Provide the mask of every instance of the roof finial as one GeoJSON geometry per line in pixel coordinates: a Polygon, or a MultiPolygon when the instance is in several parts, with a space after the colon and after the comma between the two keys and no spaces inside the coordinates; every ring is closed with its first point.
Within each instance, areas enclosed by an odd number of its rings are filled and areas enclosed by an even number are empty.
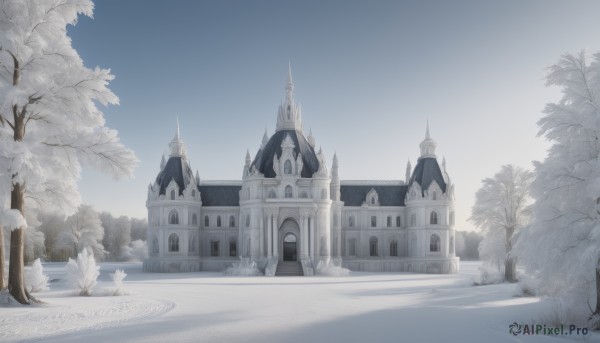
{"type": "Polygon", "coordinates": [[[429,127],[429,123],[427,118],[426,131],[426,139],[431,139],[430,136],[429,127]]]}
{"type": "Polygon", "coordinates": [[[293,90],[294,86],[292,78],[291,65],[291,64],[289,61],[288,68],[288,76],[287,80],[286,89],[287,98],[291,103],[291,101],[293,98],[293,90]]]}
{"type": "Polygon", "coordinates": [[[427,157],[431,157],[435,158],[435,151],[436,145],[435,141],[431,139],[430,134],[429,127],[429,123],[427,119],[426,134],[426,136],[419,146],[420,146],[421,153],[421,157],[419,158],[427,157]]]}
{"type": "Polygon", "coordinates": [[[170,156],[180,156],[186,158],[187,158],[184,144],[180,137],[179,121],[177,116],[176,125],[176,131],[175,136],[169,145],[171,149],[171,153],[170,156]]]}
{"type": "Polygon", "coordinates": [[[178,115],[176,118],[176,139],[179,139],[180,137],[180,131],[179,124],[178,115]]]}

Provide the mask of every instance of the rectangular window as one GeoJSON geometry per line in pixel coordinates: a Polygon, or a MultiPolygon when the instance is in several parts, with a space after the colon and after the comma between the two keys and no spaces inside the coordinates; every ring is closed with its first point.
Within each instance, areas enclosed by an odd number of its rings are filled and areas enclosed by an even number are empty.
{"type": "Polygon", "coordinates": [[[214,257],[218,257],[219,255],[219,241],[211,241],[210,244],[210,248],[211,256],[214,257]]]}
{"type": "Polygon", "coordinates": [[[237,243],[235,241],[231,241],[229,244],[229,255],[230,257],[234,257],[237,256],[237,243]]]}
{"type": "Polygon", "coordinates": [[[371,216],[371,227],[376,227],[377,225],[377,217],[375,216],[371,216]]]}
{"type": "Polygon", "coordinates": [[[393,241],[395,242],[391,242],[390,247],[390,256],[398,257],[398,247],[397,242],[393,241]]]}
{"type": "Polygon", "coordinates": [[[349,240],[348,251],[348,255],[351,256],[356,256],[356,239],[351,239],[349,240]]]}

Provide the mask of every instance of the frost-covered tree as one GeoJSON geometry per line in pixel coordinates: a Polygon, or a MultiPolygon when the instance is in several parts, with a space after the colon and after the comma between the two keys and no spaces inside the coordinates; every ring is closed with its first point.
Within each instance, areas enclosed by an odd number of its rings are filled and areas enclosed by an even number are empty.
{"type": "Polygon", "coordinates": [[[93,252],[94,256],[101,258],[105,255],[105,251],[102,242],[104,235],[104,230],[101,224],[98,213],[89,205],[81,205],[76,213],[66,219],[66,228],[59,234],[57,248],[69,251],[72,257],[74,257],[84,250],[89,250],[93,252]]]}
{"type": "Polygon", "coordinates": [[[24,231],[27,225],[23,217],[26,208],[40,207],[49,208],[56,207],[63,211],[72,211],[81,201],[75,184],[84,165],[106,172],[116,178],[130,176],[137,160],[134,154],[120,143],[116,131],[106,128],[102,112],[96,107],[97,103],[105,105],[118,103],[118,98],[106,87],[113,77],[107,69],[86,67],[67,36],[67,25],[75,25],[79,13],[91,17],[94,4],[89,0],[5,0],[0,3],[0,194],[10,194],[10,210],[4,211],[0,224],[11,231],[11,241],[8,288],[12,296],[19,302],[25,304],[30,301],[24,287],[23,264],[24,231]]]}
{"type": "Polygon", "coordinates": [[[537,291],[543,294],[554,295],[579,294],[577,304],[580,313],[586,302],[597,302],[591,313],[600,316],[600,106],[600,53],[596,53],[591,59],[583,51],[575,55],[565,54],[550,68],[546,80],[547,85],[559,86],[562,91],[562,98],[556,103],[548,103],[544,110],[545,116],[537,122],[540,128],[539,133],[552,143],[545,161],[535,163],[535,180],[532,185],[532,195],[535,201],[532,224],[519,241],[518,247],[520,259],[530,274],[536,276],[537,291]]]}
{"type": "Polygon", "coordinates": [[[128,259],[129,255],[129,245],[131,241],[131,222],[129,218],[125,216],[115,218],[109,213],[103,212],[100,216],[105,235],[104,234],[103,244],[109,255],[109,260],[119,260],[128,259]]]}
{"type": "Polygon", "coordinates": [[[506,281],[516,282],[516,259],[512,252],[513,240],[513,235],[526,225],[530,218],[530,205],[529,188],[533,179],[533,174],[521,168],[506,164],[493,178],[487,178],[483,180],[483,184],[476,194],[475,204],[472,209],[471,221],[485,233],[480,250],[480,259],[486,258],[488,263],[497,264],[501,260],[504,265],[504,277],[506,281]]]}
{"type": "Polygon", "coordinates": [[[45,257],[50,261],[65,261],[69,257],[64,255],[64,251],[58,248],[59,244],[58,238],[61,232],[67,227],[65,217],[66,216],[55,213],[41,213],[37,216],[40,223],[38,230],[44,234],[45,257]]]}

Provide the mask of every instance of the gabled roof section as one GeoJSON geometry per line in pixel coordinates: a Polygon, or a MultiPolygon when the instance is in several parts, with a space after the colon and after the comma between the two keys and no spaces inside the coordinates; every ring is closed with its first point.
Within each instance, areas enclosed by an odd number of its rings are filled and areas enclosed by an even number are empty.
{"type": "Polygon", "coordinates": [[[432,182],[435,180],[440,187],[443,193],[447,192],[446,191],[446,183],[444,179],[443,175],[436,158],[430,157],[421,157],[418,162],[414,170],[410,180],[408,184],[409,188],[415,181],[421,186],[422,192],[428,189],[432,182]]]}
{"type": "Polygon", "coordinates": [[[158,175],[155,182],[159,185],[160,189],[159,195],[164,195],[167,188],[172,179],[176,182],[179,188],[179,195],[182,195],[184,190],[193,178],[193,174],[187,161],[180,156],[171,156],[164,167],[158,175]]]}
{"type": "Polygon", "coordinates": [[[202,206],[239,206],[239,193],[242,187],[239,185],[200,185],[198,188],[201,196],[202,206]]]}
{"type": "Polygon", "coordinates": [[[313,174],[319,170],[319,163],[314,150],[302,133],[296,130],[281,130],[274,133],[265,146],[259,150],[251,166],[253,166],[267,178],[275,178],[276,175],[273,169],[273,158],[276,154],[279,159],[282,153],[281,145],[288,134],[295,146],[293,150],[296,157],[300,152],[302,155],[303,168],[301,173],[301,177],[306,178],[311,178],[313,174]]]}
{"type": "Polygon", "coordinates": [[[344,203],[345,206],[361,206],[366,200],[367,195],[371,190],[375,190],[377,193],[379,202],[379,206],[405,206],[404,201],[407,192],[408,186],[404,185],[378,185],[374,184],[354,185],[346,185],[342,184],[340,187],[341,199],[344,203]]]}

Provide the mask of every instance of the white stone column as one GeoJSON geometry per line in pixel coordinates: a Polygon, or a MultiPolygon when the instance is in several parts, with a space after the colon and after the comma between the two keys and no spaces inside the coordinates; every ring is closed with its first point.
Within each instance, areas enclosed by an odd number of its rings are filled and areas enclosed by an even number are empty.
{"type": "Polygon", "coordinates": [[[272,246],[273,248],[272,237],[272,225],[271,214],[268,215],[267,224],[267,237],[268,257],[272,257],[273,255],[272,246]]]}
{"type": "Polygon", "coordinates": [[[314,216],[310,216],[309,226],[310,238],[309,237],[310,243],[309,241],[310,247],[310,257],[314,259],[315,253],[315,221],[315,217],[314,216]]]}
{"type": "Polygon", "coordinates": [[[279,237],[278,236],[277,217],[276,215],[273,215],[272,221],[273,233],[273,255],[276,257],[278,257],[278,241],[279,237]]]}
{"type": "Polygon", "coordinates": [[[258,256],[260,257],[264,256],[264,214],[261,209],[260,215],[259,228],[259,252],[258,256]]]}
{"type": "Polygon", "coordinates": [[[301,225],[301,230],[302,250],[302,258],[304,258],[308,257],[308,227],[307,223],[308,221],[306,216],[302,216],[301,219],[302,227],[301,225]]]}

